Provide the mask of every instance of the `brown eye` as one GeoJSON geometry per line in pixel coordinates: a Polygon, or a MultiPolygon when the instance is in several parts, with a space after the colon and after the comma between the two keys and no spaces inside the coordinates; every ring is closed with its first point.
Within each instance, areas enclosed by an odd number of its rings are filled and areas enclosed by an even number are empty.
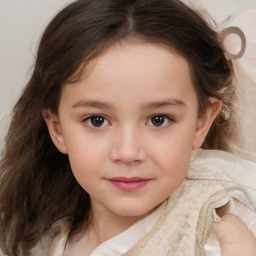
{"type": "Polygon", "coordinates": [[[108,125],[110,123],[102,116],[91,116],[87,118],[85,119],[87,120],[85,120],[88,125],[92,127],[98,128],[100,127],[104,127],[108,125]]]}
{"type": "Polygon", "coordinates": [[[152,117],[151,117],[148,122],[148,125],[156,127],[164,127],[169,125],[169,123],[173,120],[169,117],[164,115],[157,115],[152,117]]]}
{"type": "Polygon", "coordinates": [[[156,116],[152,118],[151,117],[151,121],[154,126],[160,126],[164,123],[165,119],[163,116],[156,116]]]}

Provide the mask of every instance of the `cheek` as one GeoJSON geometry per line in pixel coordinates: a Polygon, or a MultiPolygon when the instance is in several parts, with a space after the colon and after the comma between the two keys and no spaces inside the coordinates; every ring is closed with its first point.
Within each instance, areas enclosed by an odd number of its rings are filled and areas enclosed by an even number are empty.
{"type": "Polygon", "coordinates": [[[191,143],[188,143],[188,140],[190,140],[190,136],[186,137],[183,133],[183,137],[178,137],[180,138],[175,137],[166,139],[165,141],[161,143],[155,144],[151,151],[151,158],[159,171],[159,175],[161,175],[164,184],[166,188],[172,192],[181,184],[185,177],[187,173],[190,161],[191,151],[191,143]]]}
{"type": "Polygon", "coordinates": [[[168,197],[175,192],[182,183],[184,180],[188,171],[189,163],[190,158],[179,157],[179,155],[175,154],[176,155],[169,156],[168,160],[164,161],[165,164],[162,175],[162,192],[165,196],[166,199],[168,197]]]}
{"type": "Polygon", "coordinates": [[[172,167],[181,165],[182,166],[183,164],[187,166],[188,161],[189,163],[194,137],[194,133],[188,130],[184,131],[180,130],[181,131],[175,131],[170,134],[161,138],[155,138],[148,148],[150,148],[150,154],[153,159],[162,163],[166,166],[172,167]]]}
{"type": "Polygon", "coordinates": [[[173,183],[174,186],[175,184],[176,183],[181,183],[185,177],[187,173],[190,161],[190,152],[192,151],[187,151],[185,156],[184,151],[182,152],[170,152],[170,153],[167,158],[163,159],[161,162],[164,177],[168,177],[168,182],[173,183]]]}
{"type": "Polygon", "coordinates": [[[72,147],[68,147],[68,153],[69,159],[73,174],[81,186],[85,188],[87,183],[93,182],[94,178],[102,174],[102,168],[104,165],[107,153],[103,143],[90,142],[89,140],[83,142],[78,140],[76,144],[73,140],[72,147]]]}

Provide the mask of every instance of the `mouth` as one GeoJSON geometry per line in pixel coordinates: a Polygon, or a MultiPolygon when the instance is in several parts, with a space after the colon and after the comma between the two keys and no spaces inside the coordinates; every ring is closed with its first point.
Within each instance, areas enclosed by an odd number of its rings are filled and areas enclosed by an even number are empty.
{"type": "Polygon", "coordinates": [[[110,183],[119,189],[125,191],[130,192],[138,190],[143,187],[151,181],[151,179],[147,179],[139,177],[117,177],[113,178],[107,179],[110,183]]]}

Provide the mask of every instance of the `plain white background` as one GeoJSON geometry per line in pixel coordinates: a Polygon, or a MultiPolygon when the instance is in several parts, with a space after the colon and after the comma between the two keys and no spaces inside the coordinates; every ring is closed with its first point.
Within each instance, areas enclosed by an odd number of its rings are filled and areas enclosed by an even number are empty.
{"type": "MultiPolygon", "coordinates": [[[[30,75],[39,38],[43,30],[53,16],[66,5],[73,0],[0,0],[0,87],[0,146],[8,121],[8,117],[12,107],[15,103],[22,89],[28,80],[30,75]]],[[[191,1],[195,4],[206,8],[217,22],[221,23],[227,18],[231,16],[235,16],[247,9],[256,7],[256,0],[183,0],[186,2],[191,1]]]]}

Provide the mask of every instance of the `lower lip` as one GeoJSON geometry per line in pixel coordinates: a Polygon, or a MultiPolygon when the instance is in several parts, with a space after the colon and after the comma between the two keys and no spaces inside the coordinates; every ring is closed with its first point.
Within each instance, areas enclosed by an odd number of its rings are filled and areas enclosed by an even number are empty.
{"type": "Polygon", "coordinates": [[[116,187],[124,191],[126,191],[130,192],[138,190],[146,185],[150,180],[145,180],[129,182],[119,181],[114,180],[110,180],[108,181],[116,187]]]}

